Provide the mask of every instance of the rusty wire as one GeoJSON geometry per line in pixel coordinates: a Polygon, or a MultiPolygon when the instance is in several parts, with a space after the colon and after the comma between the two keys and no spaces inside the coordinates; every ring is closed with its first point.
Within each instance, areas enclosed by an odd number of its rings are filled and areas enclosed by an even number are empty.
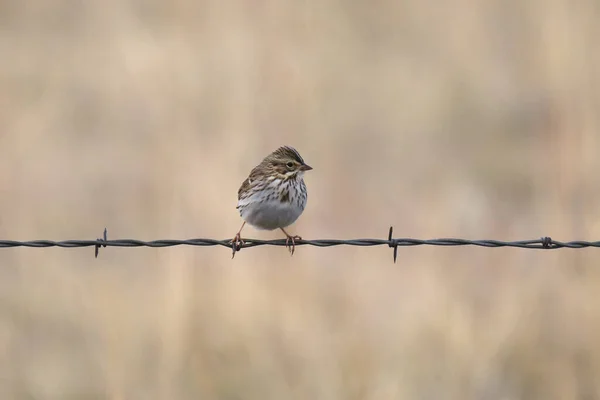
{"type": "MultiPolygon", "coordinates": [[[[294,243],[298,246],[307,245],[319,247],[327,247],[343,245],[354,246],[375,246],[384,245],[393,249],[394,262],[396,261],[398,247],[426,245],[437,246],[476,246],[489,248],[508,247],[527,249],[542,249],[547,250],[565,248],[578,249],[591,247],[600,248],[600,241],[576,241],[564,242],[556,241],[548,237],[542,237],[538,239],[514,241],[486,240],[475,240],[452,238],[444,238],[423,240],[410,238],[392,238],[394,228],[390,227],[387,239],[334,239],[298,240],[294,243]]],[[[180,240],[166,239],[147,241],[132,239],[124,239],[108,240],[106,228],[102,238],[94,240],[66,240],[62,241],[42,240],[21,241],[9,240],[0,240],[0,248],[24,247],[39,248],[54,247],[67,248],[94,247],[96,258],[100,247],[168,247],[181,245],[196,246],[222,246],[232,249],[234,253],[244,248],[267,245],[278,246],[286,246],[286,239],[269,240],[243,239],[244,243],[237,246],[232,244],[231,239],[216,240],[203,238],[180,240]]]]}

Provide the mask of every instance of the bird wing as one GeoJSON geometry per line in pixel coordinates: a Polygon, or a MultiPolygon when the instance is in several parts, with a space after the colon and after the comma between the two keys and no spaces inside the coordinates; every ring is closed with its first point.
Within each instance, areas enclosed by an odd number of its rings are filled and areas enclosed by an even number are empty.
{"type": "Polygon", "coordinates": [[[247,192],[251,189],[256,186],[259,181],[258,179],[258,175],[260,175],[259,169],[259,165],[258,167],[253,168],[249,175],[247,179],[243,181],[238,191],[238,201],[242,199],[242,195],[247,192]]]}

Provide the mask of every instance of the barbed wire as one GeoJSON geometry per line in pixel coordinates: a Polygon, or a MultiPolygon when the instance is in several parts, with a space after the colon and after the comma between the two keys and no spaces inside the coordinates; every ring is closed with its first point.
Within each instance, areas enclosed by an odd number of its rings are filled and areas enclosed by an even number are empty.
{"type": "MultiPolygon", "coordinates": [[[[579,249],[590,247],[600,248],[600,241],[576,241],[564,242],[556,241],[548,237],[542,237],[538,239],[514,241],[486,240],[473,240],[453,238],[430,239],[426,240],[409,238],[393,238],[393,227],[390,227],[387,239],[340,239],[296,240],[294,245],[298,246],[307,245],[319,247],[327,247],[343,245],[354,246],[373,246],[386,245],[393,249],[393,258],[396,263],[398,247],[426,245],[437,246],[476,246],[489,248],[508,247],[527,249],[539,249],[548,250],[564,248],[579,249]]],[[[220,240],[203,238],[180,240],[166,239],[147,241],[132,239],[125,239],[107,240],[107,230],[105,229],[102,238],[94,240],[66,240],[62,241],[42,240],[21,241],[9,240],[0,240],[0,248],[26,247],[37,248],[57,247],[66,248],[94,247],[96,258],[100,247],[151,247],[158,248],[182,245],[195,246],[220,246],[227,247],[233,250],[233,255],[242,249],[265,245],[280,246],[289,246],[285,239],[268,240],[250,239],[243,239],[243,243],[232,243],[231,239],[220,240]]]]}

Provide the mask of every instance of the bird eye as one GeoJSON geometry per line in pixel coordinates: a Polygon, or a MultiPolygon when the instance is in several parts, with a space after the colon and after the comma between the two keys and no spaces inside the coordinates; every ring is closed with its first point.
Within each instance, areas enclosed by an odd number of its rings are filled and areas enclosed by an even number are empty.
{"type": "Polygon", "coordinates": [[[294,167],[294,163],[292,162],[288,162],[286,165],[288,169],[292,169],[294,167]]]}

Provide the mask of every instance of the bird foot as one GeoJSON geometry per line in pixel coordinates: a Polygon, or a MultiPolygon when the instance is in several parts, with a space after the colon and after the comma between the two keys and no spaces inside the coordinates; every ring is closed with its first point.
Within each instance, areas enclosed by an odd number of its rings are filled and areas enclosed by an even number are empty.
{"type": "Polygon", "coordinates": [[[295,250],[295,240],[302,240],[302,238],[301,237],[297,235],[293,236],[287,235],[286,242],[286,246],[290,252],[290,255],[293,255],[295,250]]]}
{"type": "Polygon", "coordinates": [[[236,251],[240,251],[241,247],[241,246],[245,244],[245,242],[241,239],[240,232],[238,232],[235,236],[230,242],[232,246],[232,259],[234,258],[236,251]]]}

